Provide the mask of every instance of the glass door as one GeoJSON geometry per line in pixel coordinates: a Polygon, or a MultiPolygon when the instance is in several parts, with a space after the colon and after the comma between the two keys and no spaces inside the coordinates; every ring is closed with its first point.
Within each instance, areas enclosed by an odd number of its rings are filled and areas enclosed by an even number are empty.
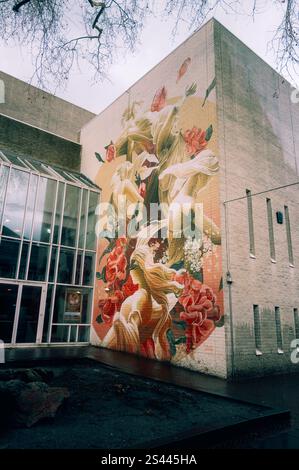
{"type": "Polygon", "coordinates": [[[0,284],[0,339],[5,343],[12,343],[12,338],[14,326],[16,306],[17,302],[18,294],[18,285],[12,284],[0,284]]]}
{"type": "Polygon", "coordinates": [[[14,284],[0,283],[0,339],[7,344],[28,344],[41,343],[42,339],[42,333],[44,316],[46,293],[46,287],[42,285],[23,283],[14,284]]]}
{"type": "Polygon", "coordinates": [[[19,307],[17,327],[16,343],[37,343],[37,335],[41,302],[42,294],[42,286],[23,285],[19,287],[22,289],[20,307],[19,307]]]}

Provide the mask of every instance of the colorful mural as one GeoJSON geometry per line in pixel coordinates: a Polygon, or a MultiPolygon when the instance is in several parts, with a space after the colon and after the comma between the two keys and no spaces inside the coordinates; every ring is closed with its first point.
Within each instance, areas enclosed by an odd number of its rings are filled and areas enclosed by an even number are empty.
{"type": "Polygon", "coordinates": [[[214,79],[203,96],[199,96],[197,83],[183,84],[192,66],[192,58],[188,57],[177,68],[176,87],[182,87],[181,94],[171,97],[166,83],[153,93],[150,105],[145,105],[145,101],[131,101],[120,117],[123,132],[117,138],[107,143],[105,156],[96,152],[96,157],[101,165],[96,180],[100,186],[107,188],[103,191],[104,207],[100,215],[96,297],[94,304],[94,329],[101,345],[105,347],[129,352],[160,360],[170,360],[184,364],[184,358],[196,358],[195,353],[214,332],[216,328],[223,326],[223,306],[219,194],[219,163],[217,155],[217,134],[215,103],[208,99],[215,86],[214,79]]]}

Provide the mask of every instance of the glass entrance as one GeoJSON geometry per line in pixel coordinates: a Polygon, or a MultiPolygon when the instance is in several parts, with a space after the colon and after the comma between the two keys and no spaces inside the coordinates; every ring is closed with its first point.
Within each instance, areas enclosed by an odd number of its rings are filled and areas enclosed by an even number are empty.
{"type": "Polygon", "coordinates": [[[0,284],[0,339],[5,343],[11,343],[14,325],[15,315],[18,293],[18,286],[11,284],[0,284]]]}
{"type": "Polygon", "coordinates": [[[41,343],[44,316],[46,288],[42,285],[35,285],[27,283],[12,284],[0,283],[0,339],[7,344],[18,344],[41,343]]]}
{"type": "Polygon", "coordinates": [[[41,298],[42,291],[42,287],[38,286],[22,285],[22,292],[17,327],[16,343],[34,343],[36,342],[41,298]]]}

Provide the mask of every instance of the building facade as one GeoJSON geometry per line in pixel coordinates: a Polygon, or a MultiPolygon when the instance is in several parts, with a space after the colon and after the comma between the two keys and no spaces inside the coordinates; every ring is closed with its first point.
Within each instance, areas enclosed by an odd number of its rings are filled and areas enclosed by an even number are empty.
{"type": "Polygon", "coordinates": [[[26,344],[65,345],[90,343],[97,346],[124,351],[229,379],[298,370],[294,340],[299,339],[299,174],[299,105],[291,102],[292,87],[217,21],[211,20],[121,96],[98,116],[64,103],[35,89],[28,92],[37,94],[36,109],[21,112],[17,102],[0,104],[1,183],[0,196],[0,336],[12,347],[26,344]],[[59,117],[60,106],[65,108],[59,117]]]}
{"type": "MultiPolygon", "coordinates": [[[[299,280],[298,273],[298,194],[298,141],[299,107],[291,102],[292,87],[217,21],[211,20],[105,110],[81,129],[81,141],[83,150],[81,170],[102,188],[102,202],[111,203],[117,214],[117,199],[120,194],[127,196],[127,202],[144,205],[148,211],[151,204],[189,203],[192,219],[196,204],[203,208],[199,233],[177,239],[171,229],[164,239],[155,233],[155,217],[137,215],[140,225],[151,227],[147,240],[142,231],[135,235],[110,240],[99,238],[96,280],[91,343],[131,352],[222,377],[231,378],[297,370],[298,366],[291,358],[298,333],[299,280]]],[[[126,224],[134,222],[135,211],[126,215],[126,224]]],[[[103,227],[109,206],[101,212],[103,227]]],[[[161,222],[167,216],[162,208],[161,222]]]]}
{"type": "Polygon", "coordinates": [[[91,119],[92,114],[9,76],[0,73],[4,95],[0,105],[0,307],[0,337],[7,347],[12,347],[54,344],[89,344],[93,289],[96,243],[94,230],[95,222],[95,209],[99,200],[99,188],[76,170],[80,168],[81,146],[78,139],[79,126],[91,119]]]}

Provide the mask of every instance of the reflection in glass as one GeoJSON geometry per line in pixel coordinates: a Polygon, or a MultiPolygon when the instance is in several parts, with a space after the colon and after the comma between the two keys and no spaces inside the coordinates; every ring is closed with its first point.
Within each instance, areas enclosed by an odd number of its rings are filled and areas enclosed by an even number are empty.
{"type": "Polygon", "coordinates": [[[54,282],[55,269],[56,261],[58,250],[58,248],[53,246],[52,248],[50,264],[49,275],[49,282],[54,282]]]}
{"type": "Polygon", "coordinates": [[[26,275],[27,259],[28,258],[29,244],[28,242],[23,242],[22,250],[21,255],[19,271],[19,279],[25,279],[26,275]]]}
{"type": "Polygon", "coordinates": [[[33,238],[35,241],[39,241],[48,243],[50,240],[52,219],[55,200],[56,186],[57,183],[53,180],[42,177],[41,176],[40,180],[37,199],[34,220],[34,225],[33,238]]]}
{"type": "Polygon", "coordinates": [[[71,284],[72,282],[73,267],[74,261],[74,250],[65,248],[61,248],[60,251],[59,263],[58,272],[58,277],[57,282],[65,284],[71,284]]]}
{"type": "Polygon", "coordinates": [[[3,209],[3,207],[5,195],[7,183],[9,171],[8,167],[2,165],[0,168],[0,222],[1,224],[3,209]]]}
{"type": "Polygon", "coordinates": [[[41,294],[41,287],[33,286],[23,286],[22,291],[22,298],[20,308],[18,324],[17,329],[17,334],[16,343],[35,343],[36,341],[37,328],[38,324],[41,294]]]}
{"type": "Polygon", "coordinates": [[[57,200],[56,211],[54,226],[53,243],[56,244],[59,242],[59,231],[61,219],[62,210],[64,193],[65,184],[61,183],[59,183],[57,200]]]}
{"type": "Polygon", "coordinates": [[[36,195],[38,179],[38,175],[31,175],[31,177],[29,185],[29,189],[27,205],[26,212],[24,228],[24,238],[26,239],[30,239],[31,237],[33,218],[34,211],[34,207],[36,195]]]}
{"type": "Polygon", "coordinates": [[[28,275],[28,279],[38,281],[45,281],[47,263],[49,247],[44,245],[33,244],[31,250],[29,269],[28,275]]]}
{"type": "Polygon", "coordinates": [[[94,259],[94,255],[95,254],[86,252],[85,254],[84,261],[83,281],[83,285],[90,286],[88,285],[92,286],[93,284],[93,279],[94,259]]]}
{"type": "Polygon", "coordinates": [[[16,240],[9,240],[2,237],[0,240],[0,277],[7,278],[15,278],[16,274],[16,270],[18,258],[20,242],[16,240]]]}
{"type": "Polygon", "coordinates": [[[80,285],[80,281],[81,267],[83,253],[80,251],[78,251],[77,257],[76,268],[75,279],[75,283],[76,285],[80,285]]]}
{"type": "Polygon", "coordinates": [[[96,239],[95,234],[96,216],[95,211],[97,206],[98,200],[98,194],[92,191],[90,191],[89,203],[88,214],[88,222],[87,226],[86,243],[86,249],[89,249],[94,250],[95,248],[95,241],[96,239]]]}
{"type": "Polygon", "coordinates": [[[2,234],[13,237],[19,238],[22,231],[25,207],[29,177],[29,173],[12,168],[8,185],[7,195],[5,207],[4,209],[2,234]]]}
{"type": "Polygon", "coordinates": [[[82,198],[81,210],[80,219],[79,238],[79,242],[78,244],[79,248],[84,248],[84,242],[86,226],[87,206],[87,201],[88,191],[85,189],[81,191],[83,191],[82,198]]]}
{"type": "Polygon", "coordinates": [[[67,246],[75,246],[78,220],[78,212],[80,189],[74,186],[68,185],[67,186],[65,204],[64,211],[63,224],[62,231],[61,244],[67,246]]]}
{"type": "Polygon", "coordinates": [[[11,343],[12,339],[12,334],[13,330],[14,320],[16,304],[17,300],[18,286],[14,285],[4,284],[0,284],[0,339],[6,343],[11,343]]]}

